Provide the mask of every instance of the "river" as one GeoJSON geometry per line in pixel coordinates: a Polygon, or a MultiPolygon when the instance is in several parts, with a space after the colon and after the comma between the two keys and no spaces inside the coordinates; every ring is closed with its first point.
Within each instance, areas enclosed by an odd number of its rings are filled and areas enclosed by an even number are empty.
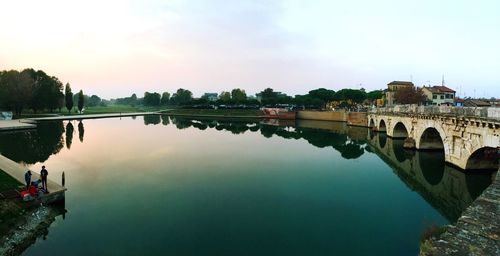
{"type": "Polygon", "coordinates": [[[46,236],[37,240],[24,254],[30,255],[272,255],[418,255],[420,237],[427,228],[455,222],[462,212],[491,182],[491,174],[466,174],[444,164],[443,152],[403,151],[401,140],[393,140],[382,134],[373,134],[367,128],[349,127],[344,123],[315,121],[237,120],[194,119],[153,115],[147,116],[40,123],[37,130],[0,134],[0,153],[35,170],[45,165],[49,171],[49,178],[60,183],[63,170],[66,176],[66,214],[59,216],[50,227],[46,236]]]}

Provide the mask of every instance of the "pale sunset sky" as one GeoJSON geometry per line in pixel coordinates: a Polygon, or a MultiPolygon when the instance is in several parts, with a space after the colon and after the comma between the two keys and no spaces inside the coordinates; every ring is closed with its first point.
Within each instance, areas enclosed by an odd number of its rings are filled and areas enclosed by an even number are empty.
{"type": "Polygon", "coordinates": [[[443,74],[447,86],[457,91],[459,96],[494,97],[500,98],[500,1],[492,0],[463,1],[433,0],[409,1],[395,0],[360,1],[311,0],[307,1],[283,0],[251,1],[225,0],[92,0],[78,1],[56,0],[0,0],[0,70],[32,68],[46,72],[70,83],[74,91],[82,90],[89,95],[96,94],[106,99],[129,96],[134,93],[141,97],[145,91],[174,92],[179,87],[190,89],[196,97],[206,92],[218,92],[238,87],[253,95],[267,87],[293,95],[306,93],[310,90],[322,87],[337,90],[344,88],[384,89],[391,80],[412,80],[418,87],[424,84],[440,85],[443,74]]]}

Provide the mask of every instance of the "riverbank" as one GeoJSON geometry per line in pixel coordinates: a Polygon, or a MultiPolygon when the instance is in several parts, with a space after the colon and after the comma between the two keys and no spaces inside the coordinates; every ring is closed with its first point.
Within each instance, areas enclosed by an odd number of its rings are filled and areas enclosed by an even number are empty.
{"type": "Polygon", "coordinates": [[[36,125],[28,122],[24,119],[18,119],[16,120],[0,120],[0,132],[3,131],[17,130],[30,129],[35,129],[36,127],[36,125]]]}
{"type": "Polygon", "coordinates": [[[170,110],[161,111],[158,113],[165,114],[175,116],[184,116],[201,117],[236,118],[264,118],[263,112],[258,109],[172,109],[170,110]]]}
{"type": "Polygon", "coordinates": [[[58,207],[53,206],[33,205],[28,209],[19,208],[19,204],[12,200],[2,200],[0,203],[0,207],[3,213],[8,212],[11,214],[16,216],[10,218],[8,229],[0,234],[0,255],[4,255],[8,256],[13,255],[20,255],[29,247],[36,242],[38,238],[43,237],[47,235],[49,226],[55,221],[55,217],[64,213],[64,208],[58,209],[58,207]]]}
{"type": "MultiPolygon", "coordinates": [[[[64,208],[57,205],[51,206],[46,206],[42,204],[43,199],[27,202],[22,201],[19,195],[19,191],[23,190],[25,185],[20,182],[6,172],[0,169],[0,255],[19,255],[36,241],[37,238],[47,234],[47,229],[54,220],[56,216],[64,212],[64,208]]],[[[3,166],[8,166],[8,161],[4,161],[5,157],[1,156],[0,162],[4,162],[3,166]]]]}
{"type": "Polygon", "coordinates": [[[422,242],[420,251],[420,255],[424,256],[437,255],[500,255],[500,172],[497,172],[494,182],[466,209],[455,225],[446,226],[443,233],[437,236],[422,242]]]}

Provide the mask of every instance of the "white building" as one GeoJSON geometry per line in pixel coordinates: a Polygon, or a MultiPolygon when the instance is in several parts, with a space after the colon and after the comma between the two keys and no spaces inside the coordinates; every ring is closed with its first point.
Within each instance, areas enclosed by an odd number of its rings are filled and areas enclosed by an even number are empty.
{"type": "Polygon", "coordinates": [[[432,105],[454,105],[455,93],[457,93],[453,90],[445,86],[431,86],[433,87],[428,86],[428,87],[424,86],[423,88],[422,86],[422,91],[426,96],[429,103],[430,101],[432,105]]]}

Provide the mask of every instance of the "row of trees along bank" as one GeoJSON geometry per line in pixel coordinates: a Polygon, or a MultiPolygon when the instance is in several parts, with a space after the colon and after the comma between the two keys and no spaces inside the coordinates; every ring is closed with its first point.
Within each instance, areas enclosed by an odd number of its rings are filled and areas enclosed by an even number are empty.
{"type": "Polygon", "coordinates": [[[129,97],[115,99],[113,103],[124,105],[141,105],[151,106],[170,105],[179,106],[202,105],[212,104],[219,105],[233,105],[237,104],[256,105],[266,105],[289,104],[311,108],[324,108],[327,103],[337,101],[340,107],[348,107],[351,105],[366,103],[371,104],[377,99],[382,98],[383,91],[379,90],[372,91],[367,93],[364,89],[357,90],[355,89],[342,89],[336,92],[332,90],[321,88],[309,91],[306,95],[295,95],[295,97],[289,96],[283,93],[275,91],[271,88],[267,88],[256,94],[256,97],[247,96],[245,90],[238,88],[228,91],[223,91],[217,95],[216,99],[213,99],[210,94],[205,94],[199,98],[193,98],[192,92],[186,89],[181,88],[171,95],[169,92],[157,93],[146,92],[143,98],[138,98],[136,93],[129,97]]]}
{"type": "Polygon", "coordinates": [[[35,71],[34,69],[25,69],[20,72],[15,70],[5,71],[0,71],[0,109],[11,110],[17,116],[21,114],[23,110],[30,109],[35,113],[45,110],[52,112],[57,109],[60,112],[65,105],[69,113],[73,107],[74,102],[77,102],[78,110],[81,111],[84,105],[84,97],[82,89],[76,96],[77,101],[75,101],[69,82],[66,85],[65,95],[63,92],[63,83],[57,77],[48,75],[42,70],[35,71]]]}

